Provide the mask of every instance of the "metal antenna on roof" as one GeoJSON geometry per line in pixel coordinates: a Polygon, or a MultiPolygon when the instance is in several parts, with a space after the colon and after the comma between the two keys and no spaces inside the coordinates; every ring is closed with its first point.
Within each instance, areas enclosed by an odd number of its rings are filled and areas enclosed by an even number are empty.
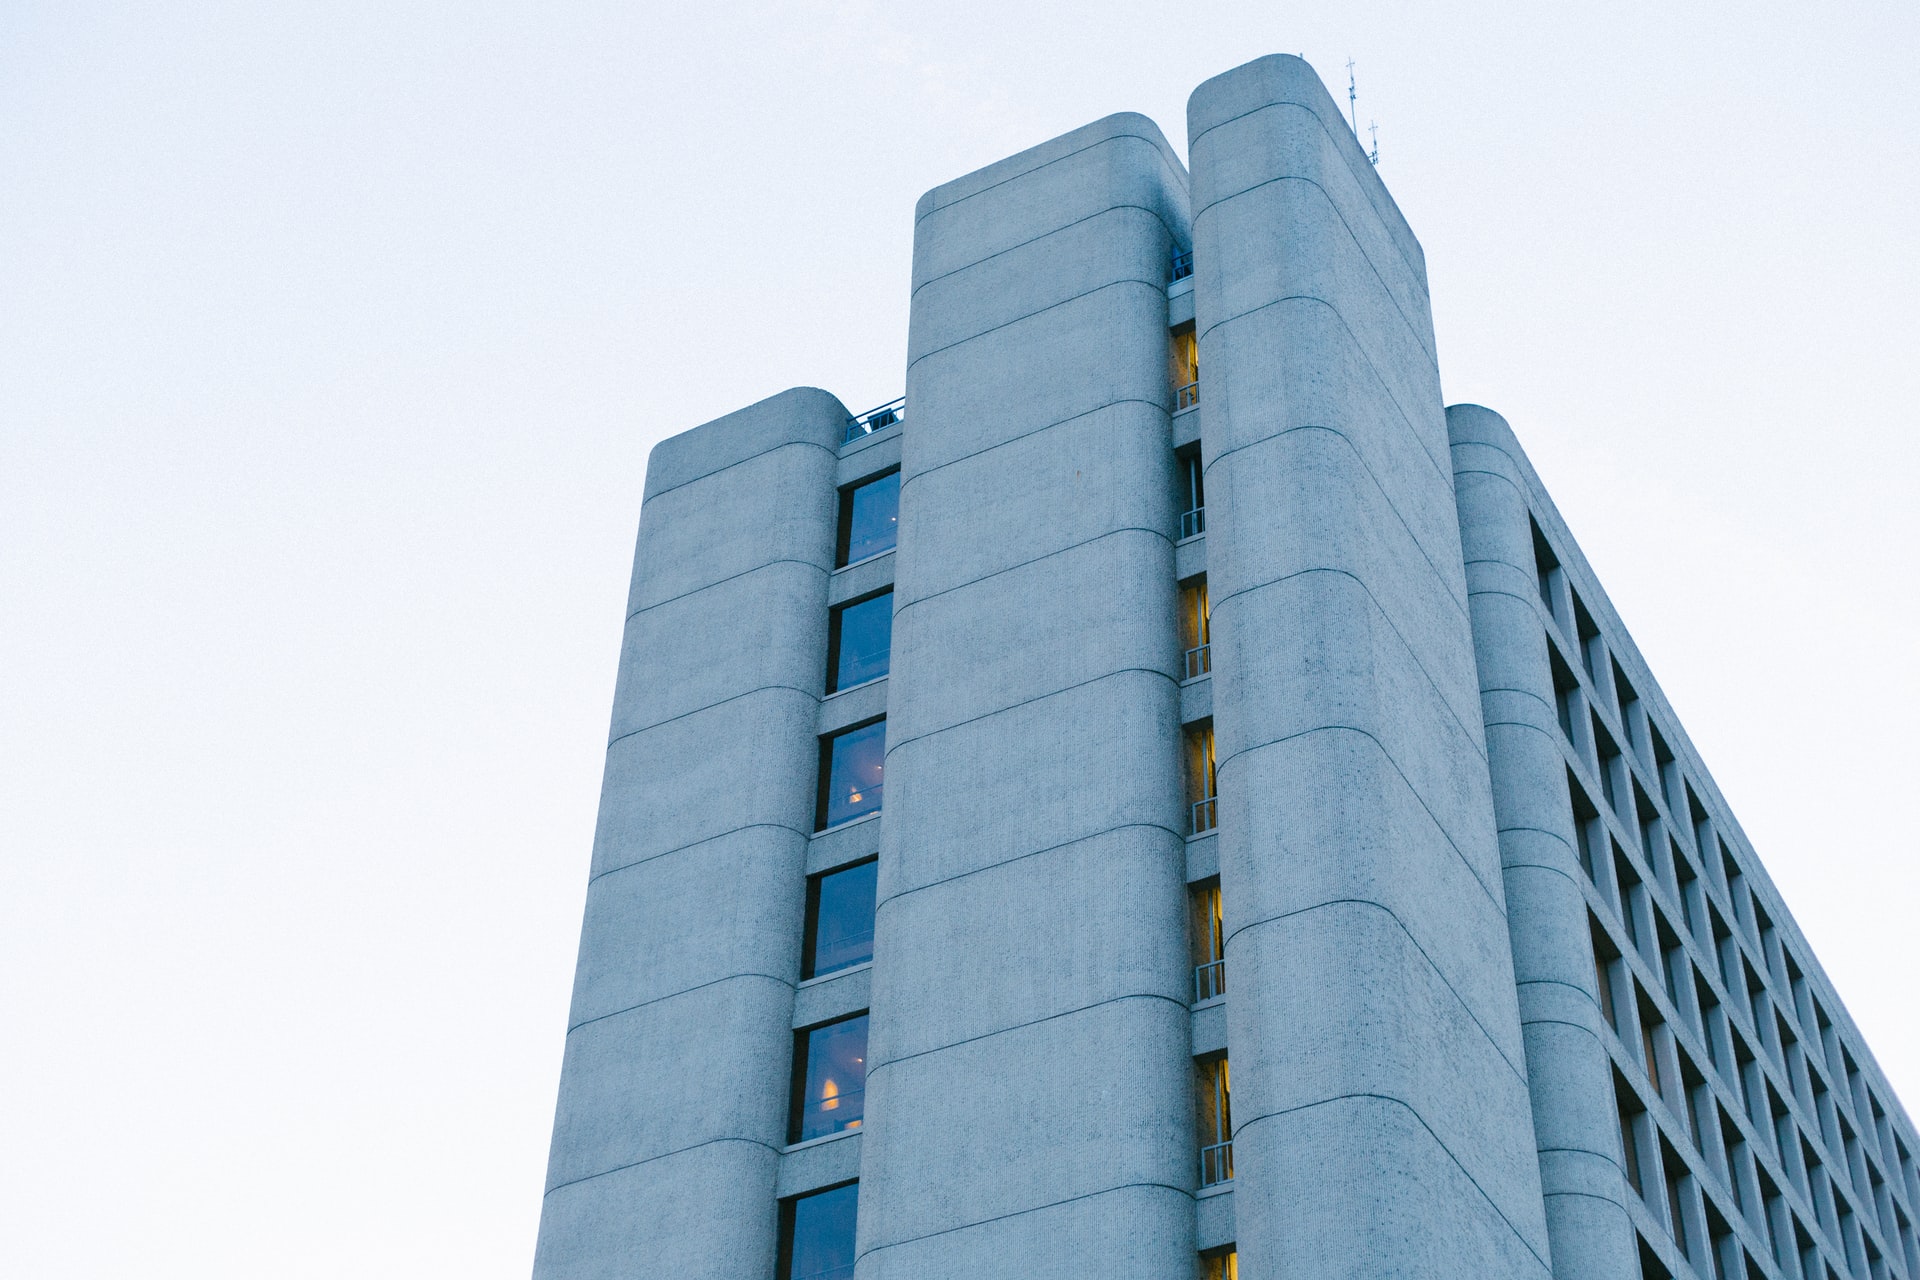
{"type": "Polygon", "coordinates": [[[1350,57],[1345,65],[1349,71],[1349,91],[1350,123],[1357,140],[1358,136],[1357,123],[1357,89],[1354,75],[1355,61],[1350,57]]]}
{"type": "Polygon", "coordinates": [[[1368,153],[1368,159],[1377,168],[1379,156],[1377,141],[1377,122],[1370,121],[1370,128],[1371,147],[1368,153]]]}

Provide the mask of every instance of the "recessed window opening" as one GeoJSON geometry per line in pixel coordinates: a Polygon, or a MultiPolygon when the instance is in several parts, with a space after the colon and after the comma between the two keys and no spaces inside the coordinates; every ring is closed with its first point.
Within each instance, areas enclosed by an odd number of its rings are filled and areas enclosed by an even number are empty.
{"type": "Polygon", "coordinates": [[[1692,1253],[1689,1244],[1684,1208],[1683,1187],[1688,1174],[1687,1167],[1664,1140],[1660,1144],[1670,1230],[1681,1255],[1691,1261],[1692,1253]]]}
{"type": "Polygon", "coordinates": [[[1571,596],[1575,619],[1577,642],[1583,666],[1590,680],[1598,685],[1597,665],[1599,657],[1603,656],[1599,630],[1576,591],[1571,596]]]}
{"type": "Polygon", "coordinates": [[[1195,445],[1181,450],[1176,456],[1177,506],[1180,511],[1178,538],[1183,540],[1203,534],[1206,530],[1205,509],[1204,474],[1199,446],[1195,445]]]}
{"type": "Polygon", "coordinates": [[[877,859],[870,860],[809,878],[808,885],[803,952],[802,979],[823,976],[870,960],[873,952],[877,872],[877,859]]]}
{"type": "Polygon", "coordinates": [[[1529,519],[1536,573],[1536,582],[1539,595],[1549,614],[1554,615],[1553,575],[1561,568],[1558,560],[1538,525],[1530,514],[1529,519]]]}
{"type": "Polygon", "coordinates": [[[1189,892],[1190,932],[1194,970],[1194,999],[1196,1004],[1225,995],[1224,931],[1221,893],[1217,878],[1193,887],[1189,892]]]}
{"type": "Polygon", "coordinates": [[[1223,1250],[1216,1250],[1203,1255],[1203,1269],[1205,1280],[1238,1280],[1237,1253],[1234,1248],[1230,1247],[1223,1250]]]}
{"type": "Polygon", "coordinates": [[[1576,856],[1580,866],[1590,882],[1596,883],[1596,850],[1604,850],[1604,837],[1599,822],[1599,815],[1583,788],[1569,769],[1566,775],[1574,822],[1576,856]]]}
{"type": "Polygon", "coordinates": [[[781,1280],[850,1280],[854,1271],[858,1183],[851,1183],[781,1202],[776,1276],[781,1280]]]}
{"type": "Polygon", "coordinates": [[[837,1021],[796,1032],[793,1068],[793,1091],[788,1142],[801,1142],[860,1127],[863,1121],[868,1027],[868,1015],[863,1013],[837,1021]]]}
{"type": "Polygon", "coordinates": [[[1198,352],[1194,324],[1186,322],[1170,330],[1169,359],[1169,376],[1173,394],[1173,406],[1175,413],[1197,405],[1198,387],[1198,352]]]}
{"type": "Polygon", "coordinates": [[[1589,710],[1589,718],[1596,754],[1596,770],[1608,807],[1630,824],[1634,819],[1624,807],[1616,780],[1615,771],[1621,755],[1612,735],[1603,726],[1597,714],[1589,710]]]}
{"type": "Polygon", "coordinates": [[[1590,933],[1596,974],[1598,1003],[1603,1017],[1616,1034],[1620,1034],[1620,1011],[1616,996],[1615,983],[1616,967],[1620,960],[1620,954],[1597,920],[1589,915],[1590,933]]]}
{"type": "Polygon", "coordinates": [[[896,470],[841,490],[836,566],[845,566],[892,549],[897,542],[900,473],[896,470]]]}
{"type": "Polygon", "coordinates": [[[1189,815],[1189,833],[1197,835],[1214,829],[1217,824],[1217,793],[1212,722],[1208,721],[1188,730],[1185,736],[1186,774],[1189,815]]]}
{"type": "Polygon", "coordinates": [[[1210,673],[1210,615],[1206,576],[1201,575],[1182,584],[1180,600],[1183,655],[1183,679],[1191,680],[1210,673]]]}
{"type": "Polygon", "coordinates": [[[884,739],[885,722],[883,718],[821,739],[820,785],[815,829],[824,829],[880,809],[883,795],[884,739]]]}
{"type": "Polygon", "coordinates": [[[827,693],[832,693],[885,676],[889,671],[893,600],[891,588],[872,596],[834,608],[830,614],[827,693]]]}
{"type": "Polygon", "coordinates": [[[1577,678],[1561,659],[1558,648],[1549,643],[1550,666],[1555,690],[1556,713],[1562,733],[1569,745],[1578,751],[1578,743],[1575,732],[1575,724],[1580,715],[1579,682],[1577,678]]]}
{"type": "Polygon", "coordinates": [[[1614,1084],[1623,1155],[1622,1169],[1634,1191],[1644,1199],[1646,1195],[1640,1160],[1638,1127],[1646,1110],[1617,1069],[1614,1073],[1614,1084]]]}
{"type": "Polygon", "coordinates": [[[1195,1076],[1198,1131],[1200,1139],[1200,1185],[1207,1188],[1233,1179],[1232,1132],[1230,1105],[1230,1077],[1227,1057],[1223,1055],[1195,1061],[1195,1076]]]}
{"type": "Polygon", "coordinates": [[[1641,1280],[1673,1280],[1672,1272],[1661,1260],[1651,1244],[1643,1237],[1637,1237],[1639,1246],[1639,1261],[1641,1280]]]}

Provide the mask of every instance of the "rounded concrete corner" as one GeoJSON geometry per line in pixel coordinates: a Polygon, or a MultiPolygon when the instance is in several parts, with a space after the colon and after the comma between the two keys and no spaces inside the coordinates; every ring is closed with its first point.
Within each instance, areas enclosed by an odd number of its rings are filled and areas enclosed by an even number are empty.
{"type": "Polygon", "coordinates": [[[837,450],[850,413],[837,397],[822,389],[803,386],[791,388],[658,442],[649,453],[643,502],[665,491],[783,445],[802,444],[837,450]]]}
{"type": "Polygon", "coordinates": [[[1332,102],[1314,69],[1298,55],[1278,53],[1265,55],[1204,81],[1189,96],[1187,107],[1189,144],[1213,127],[1274,101],[1296,101],[1313,106],[1315,97],[1332,102]]]}

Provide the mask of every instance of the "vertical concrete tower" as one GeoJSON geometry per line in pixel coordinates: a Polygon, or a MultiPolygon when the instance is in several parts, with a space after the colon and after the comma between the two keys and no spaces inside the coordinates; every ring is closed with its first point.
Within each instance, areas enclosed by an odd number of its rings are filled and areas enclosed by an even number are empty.
{"type": "Polygon", "coordinates": [[[1316,75],[1298,58],[1274,56],[1203,83],[1188,104],[1193,187],[1196,322],[1202,375],[1226,961],[1233,985],[1227,1015],[1234,1062],[1237,1250],[1248,1275],[1544,1277],[1549,1264],[1443,410],[1421,250],[1316,75]]]}
{"type": "Polygon", "coordinates": [[[868,1107],[861,1167],[860,1280],[967,1280],[1007,1274],[1165,1280],[1193,1268],[1192,1135],[1172,542],[1176,520],[1168,422],[1166,269],[1187,228],[1185,170],[1150,120],[1118,114],[936,189],[920,200],[916,224],[909,363],[887,756],[887,812],[881,846],[868,1107]]]}
{"type": "Polygon", "coordinates": [[[1556,1280],[1606,1280],[1631,1274],[1636,1264],[1603,1033],[1562,750],[1542,607],[1536,583],[1538,568],[1518,445],[1504,419],[1480,406],[1462,405],[1447,409],[1457,502],[1515,967],[1546,1213],[1556,1280]]]}
{"type": "Polygon", "coordinates": [[[814,818],[816,733],[826,656],[827,578],[834,561],[836,448],[848,413],[824,391],[793,390],[661,443],[649,462],[535,1268],[542,1277],[668,1276],[730,1280],[773,1272],[776,1174],[787,1131],[787,1102],[807,846],[814,818]]]}

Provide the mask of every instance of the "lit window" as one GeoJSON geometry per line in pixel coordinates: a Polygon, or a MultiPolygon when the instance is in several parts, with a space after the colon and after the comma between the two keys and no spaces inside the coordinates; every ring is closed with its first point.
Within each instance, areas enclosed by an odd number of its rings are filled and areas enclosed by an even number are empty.
{"type": "Polygon", "coordinates": [[[1203,1256],[1204,1274],[1207,1280],[1238,1280],[1237,1253],[1232,1247],[1221,1251],[1216,1251],[1203,1256]]]}
{"type": "Polygon", "coordinates": [[[842,491],[839,520],[837,565],[844,566],[892,549],[896,545],[900,483],[900,473],[896,471],[842,491]]]}
{"type": "Polygon", "coordinates": [[[1233,1179],[1231,1108],[1228,1059],[1224,1055],[1195,1062],[1196,1097],[1201,1169],[1200,1186],[1207,1187],[1233,1179]]]}
{"type": "Polygon", "coordinates": [[[868,1020],[865,1013],[843,1020],[796,1032],[789,1142],[800,1142],[859,1127],[863,1120],[868,1020]]]}
{"type": "Polygon", "coordinates": [[[1199,834],[1214,829],[1217,824],[1217,810],[1213,731],[1211,724],[1207,723],[1190,730],[1186,735],[1186,756],[1187,791],[1190,814],[1190,834],[1199,834]]]}
{"type": "Polygon", "coordinates": [[[854,866],[818,876],[809,880],[802,975],[803,979],[827,974],[872,959],[876,895],[877,861],[869,860],[854,866]]]}
{"type": "Polygon", "coordinates": [[[1225,994],[1224,958],[1224,935],[1221,896],[1218,880],[1190,890],[1192,948],[1194,967],[1194,999],[1196,1004],[1225,994]]]}
{"type": "Polygon", "coordinates": [[[1210,673],[1210,617],[1206,579],[1202,574],[1181,587],[1181,620],[1184,655],[1183,679],[1191,680],[1210,673]]]}
{"type": "Polygon", "coordinates": [[[1169,364],[1170,383],[1174,393],[1174,408],[1176,412],[1197,404],[1198,349],[1193,323],[1186,323],[1170,331],[1169,364]]]}
{"type": "Polygon", "coordinates": [[[881,809],[884,759],[884,719],[822,739],[817,828],[823,829],[881,809]]]}
{"type": "Polygon", "coordinates": [[[848,1184],[781,1203],[778,1269],[779,1280],[848,1280],[853,1275],[858,1183],[848,1184]]]}
{"type": "Polygon", "coordinates": [[[832,693],[888,674],[893,606],[892,590],[840,607],[832,611],[830,622],[827,693],[832,693]]]}

